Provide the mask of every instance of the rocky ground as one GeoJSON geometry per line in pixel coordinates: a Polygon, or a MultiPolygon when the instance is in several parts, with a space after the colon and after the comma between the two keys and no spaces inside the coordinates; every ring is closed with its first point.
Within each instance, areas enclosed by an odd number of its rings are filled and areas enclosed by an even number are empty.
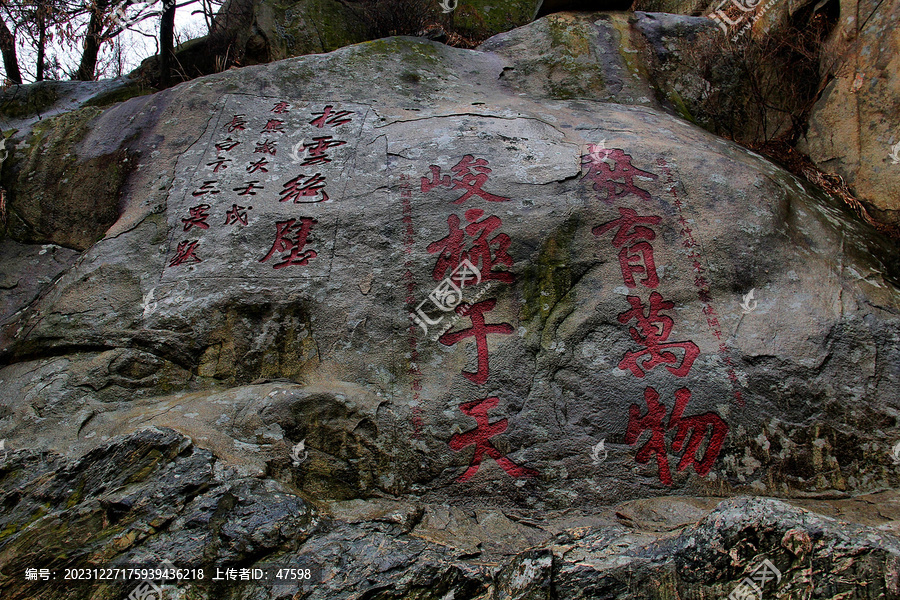
{"type": "Polygon", "coordinates": [[[769,598],[895,598],[898,594],[900,499],[894,490],[841,499],[780,500],[757,497],[722,498],[673,496],[631,501],[590,511],[575,509],[552,511],[510,510],[476,503],[430,504],[410,498],[377,497],[321,503],[304,501],[293,488],[268,477],[245,476],[172,429],[149,428],[106,444],[76,460],[22,450],[13,453],[3,464],[3,574],[42,564],[58,573],[56,581],[21,583],[21,577],[4,575],[4,598],[121,597],[136,585],[87,585],[63,580],[66,564],[103,564],[108,568],[165,557],[182,569],[206,568],[209,581],[218,568],[255,566],[272,574],[280,568],[308,568],[313,572],[309,581],[190,582],[170,591],[174,598],[723,598],[768,559],[778,572],[763,588],[769,598]]]}

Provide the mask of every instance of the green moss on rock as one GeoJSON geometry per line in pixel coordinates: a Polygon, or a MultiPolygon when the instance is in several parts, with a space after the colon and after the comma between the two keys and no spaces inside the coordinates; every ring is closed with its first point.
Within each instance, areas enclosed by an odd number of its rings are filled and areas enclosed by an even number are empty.
{"type": "Polygon", "coordinates": [[[452,14],[453,30],[467,37],[477,39],[484,38],[516,28],[531,22],[536,16],[540,3],[535,0],[464,0],[459,3],[457,8],[452,14]]]}
{"type": "Polygon", "coordinates": [[[55,82],[42,82],[31,85],[16,85],[0,94],[0,117],[12,119],[17,119],[39,114],[53,105],[60,97],[55,82]]]}
{"type": "Polygon", "coordinates": [[[153,93],[155,90],[139,83],[130,84],[130,85],[97,95],[84,103],[83,107],[104,107],[133,98],[153,93]]]}
{"type": "Polygon", "coordinates": [[[308,54],[329,52],[342,47],[362,42],[368,38],[364,20],[350,7],[334,0],[307,0],[301,3],[290,2],[264,1],[258,8],[257,21],[260,29],[272,33],[268,36],[271,58],[274,60],[308,54]]]}
{"type": "Polygon", "coordinates": [[[23,149],[16,149],[3,165],[2,185],[8,192],[9,219],[7,232],[13,239],[27,243],[51,243],[83,251],[101,238],[118,216],[119,189],[134,162],[125,149],[89,159],[80,159],[76,147],[89,131],[92,121],[103,111],[94,107],[88,107],[43,120],[34,125],[23,149]]]}
{"type": "Polygon", "coordinates": [[[551,313],[554,307],[571,289],[573,280],[572,271],[574,237],[579,225],[579,219],[573,216],[550,234],[543,242],[539,253],[535,261],[531,263],[521,279],[524,302],[521,313],[521,321],[529,321],[538,317],[542,327],[551,313]]]}

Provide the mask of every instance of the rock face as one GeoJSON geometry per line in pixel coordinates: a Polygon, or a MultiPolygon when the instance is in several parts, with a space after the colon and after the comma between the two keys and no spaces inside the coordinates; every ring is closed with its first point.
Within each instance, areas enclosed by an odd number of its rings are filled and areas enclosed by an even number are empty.
{"type": "MultiPolygon", "coordinates": [[[[661,576],[673,594],[725,594],[767,558],[785,578],[772,585],[788,591],[811,582],[835,596],[874,576],[888,598],[897,593],[897,543],[888,533],[863,545],[863,529],[851,535],[774,500],[733,500],[681,536],[635,535],[591,515],[597,506],[676,495],[724,498],[748,493],[791,498],[866,494],[898,485],[892,455],[900,406],[900,266],[895,248],[835,203],[762,158],[658,109],[654,99],[626,105],[641,87],[612,55],[594,79],[623,104],[588,100],[593,88],[556,95],[552,80],[583,67],[561,60],[549,66],[520,51],[512,34],[469,52],[414,38],[393,38],[211,76],[101,110],[46,119],[45,128],[81,122],[67,149],[69,165],[87,165],[92,156],[118,157],[108,191],[120,199],[116,221],[71,263],[61,254],[51,283],[36,285],[28,279],[28,260],[41,254],[22,236],[8,247],[18,257],[6,280],[27,280],[36,292],[6,297],[0,332],[0,434],[13,451],[2,465],[5,519],[0,545],[4,564],[46,566],[168,558],[180,566],[315,563],[323,571],[312,597],[647,597],[661,576]],[[533,527],[540,514],[572,508],[578,520],[533,527]],[[851,571],[840,576],[807,557],[828,555],[851,571]],[[335,518],[318,529],[313,502],[335,518]],[[756,527],[758,545],[740,542],[756,527]]],[[[14,160],[27,160],[36,182],[59,169],[59,155],[32,153],[31,133],[16,134],[14,160]]],[[[4,168],[3,186],[21,203],[36,202],[27,171],[4,168]]],[[[22,585],[22,578],[0,582],[17,597],[61,597],[61,588],[22,585]]],[[[276,592],[258,584],[241,597],[292,597],[298,586],[276,592]]],[[[713,507],[687,505],[679,529],[713,507]]],[[[598,21],[597,36],[612,35],[622,20],[598,21]]],[[[568,37],[569,57],[587,53],[568,37]]],[[[227,592],[195,585],[206,597],[227,592]]]]}
{"type": "MultiPolygon", "coordinates": [[[[244,65],[266,62],[307,54],[329,52],[348,45],[390,35],[406,34],[419,35],[421,30],[439,23],[458,34],[479,40],[526,24],[534,20],[541,5],[540,0],[414,0],[358,0],[350,2],[338,0],[294,0],[290,2],[277,2],[270,0],[228,0],[218,12],[213,32],[197,49],[211,50],[224,56],[226,49],[244,65]]],[[[213,72],[208,57],[189,49],[185,51],[186,59],[213,72]]]]}
{"type": "MultiPolygon", "coordinates": [[[[900,175],[900,138],[895,127],[899,117],[891,107],[898,94],[900,36],[894,26],[900,16],[897,3],[823,2],[787,2],[650,0],[637,3],[640,10],[700,16],[721,28],[700,47],[670,44],[675,65],[697,63],[695,55],[709,54],[701,62],[706,67],[682,74],[677,71],[658,81],[684,96],[685,116],[693,114],[699,124],[718,133],[722,128],[710,126],[709,117],[719,113],[740,115],[733,132],[725,132],[747,141],[776,139],[791,128],[789,116],[808,122],[795,145],[824,172],[838,174],[875,220],[895,230],[900,224],[900,198],[897,185],[900,175]],[[785,56],[780,52],[752,53],[744,43],[752,39],[763,45],[789,47],[792,41],[783,38],[813,31],[819,26],[827,34],[822,45],[807,47],[807,53],[817,56],[816,74],[802,74],[793,67],[802,51],[785,56]],[[769,110],[748,111],[739,99],[755,94],[772,94],[769,110]],[[792,91],[791,82],[805,77],[816,81],[811,94],[792,91]],[[736,49],[727,40],[744,36],[736,49]],[[711,103],[698,102],[704,95],[713,97],[711,103]],[[749,74],[760,80],[751,86],[749,74]],[[729,73],[738,74],[739,78],[728,78],[729,73]],[[749,130],[740,123],[753,125],[749,130]]],[[[675,37],[673,29],[664,27],[670,39],[675,37]]],[[[662,21],[677,19],[674,15],[666,15],[662,21]]]]}
{"type": "Polygon", "coordinates": [[[809,131],[803,147],[823,170],[835,172],[843,177],[850,188],[879,221],[900,228],[900,145],[900,134],[897,129],[898,114],[890,108],[900,89],[899,73],[900,35],[894,25],[900,17],[900,8],[895,4],[886,4],[864,10],[868,18],[857,17],[857,11],[864,11],[862,4],[842,2],[840,6],[841,19],[828,41],[822,60],[823,76],[832,78],[810,114],[809,131]]]}
{"type": "MultiPolygon", "coordinates": [[[[243,475],[171,429],[150,428],[106,443],[76,460],[29,450],[14,451],[0,467],[4,488],[0,538],[0,588],[5,598],[123,598],[146,584],[141,581],[73,581],[69,565],[107,569],[155,568],[165,559],[184,571],[177,586],[169,582],[168,598],[246,598],[261,599],[316,598],[574,598],[721,597],[748,587],[748,578],[768,594],[794,598],[817,589],[817,597],[899,597],[900,541],[882,528],[847,524],[774,499],[742,497],[719,503],[669,499],[628,503],[588,516],[547,513],[513,521],[497,510],[379,500],[335,502],[316,510],[289,488],[271,479],[243,475]],[[228,568],[252,568],[268,577],[221,582],[228,568]],[[44,568],[59,575],[53,580],[23,580],[26,568],[44,568]],[[309,573],[278,577],[289,568],[309,573]]],[[[882,494],[865,500],[879,505],[882,515],[900,516],[898,498],[882,494]]],[[[860,505],[833,503],[830,510],[859,515],[860,505]]]]}

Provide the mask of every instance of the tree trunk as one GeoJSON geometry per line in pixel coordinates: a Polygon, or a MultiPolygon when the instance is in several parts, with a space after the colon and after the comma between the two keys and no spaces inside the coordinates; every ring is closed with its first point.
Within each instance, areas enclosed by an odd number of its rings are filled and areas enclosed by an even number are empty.
{"type": "Polygon", "coordinates": [[[176,4],[175,0],[167,0],[164,5],[160,25],[160,55],[159,59],[160,71],[160,89],[166,88],[171,85],[172,58],[174,57],[174,20],[176,8],[176,4]]]}
{"type": "Polygon", "coordinates": [[[84,48],[80,65],[75,79],[82,81],[92,81],[94,78],[98,55],[100,47],[103,22],[103,17],[109,5],[109,0],[96,0],[92,12],[86,35],[84,48]]]}
{"type": "Polygon", "coordinates": [[[0,51],[2,51],[3,62],[6,73],[6,78],[12,82],[18,84],[22,83],[21,73],[20,73],[16,54],[15,41],[13,35],[1,17],[0,17],[0,51]]]}
{"type": "Polygon", "coordinates": [[[36,63],[36,81],[42,81],[44,78],[45,62],[46,28],[45,12],[46,4],[42,1],[38,10],[38,22],[39,36],[36,63]]]}

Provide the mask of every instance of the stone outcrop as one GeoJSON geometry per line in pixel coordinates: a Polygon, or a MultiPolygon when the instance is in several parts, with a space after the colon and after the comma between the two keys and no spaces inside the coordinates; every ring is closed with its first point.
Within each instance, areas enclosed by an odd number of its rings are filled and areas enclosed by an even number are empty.
{"type": "MultiPolygon", "coordinates": [[[[650,597],[655,585],[686,598],[726,594],[768,559],[782,577],[768,588],[792,594],[804,586],[863,599],[862,580],[887,597],[898,594],[894,497],[878,494],[899,484],[895,456],[900,389],[900,267],[895,247],[843,206],[756,154],[665,111],[624,41],[621,55],[604,50],[636,34],[618,14],[596,20],[556,15],[533,24],[535,50],[513,31],[470,51],[415,38],[391,38],[201,78],[159,93],[25,123],[10,135],[2,183],[11,196],[10,212],[30,217],[39,240],[17,225],[3,244],[3,297],[0,327],[0,438],[6,439],[0,543],[4,598],[63,597],[63,587],[22,580],[21,569],[170,559],[180,567],[314,564],[321,576],[308,597],[650,597]],[[883,515],[854,529],[793,507],[814,497],[860,506],[863,497],[885,505],[883,515]],[[73,185],[72,216],[89,201],[117,207],[91,231],[41,210],[63,178],[73,185]]],[[[292,598],[300,587],[192,585],[194,597],[292,598]]]]}
{"type": "Polygon", "coordinates": [[[896,228],[900,227],[900,145],[900,136],[897,125],[900,117],[893,108],[900,89],[898,62],[900,51],[900,35],[895,26],[900,15],[900,7],[894,3],[885,3],[870,7],[852,2],[841,2],[839,23],[828,40],[821,61],[822,76],[828,83],[810,115],[808,133],[801,146],[821,169],[841,175],[849,188],[877,220],[896,228]]]}
{"type": "Polygon", "coordinates": [[[435,598],[621,598],[726,596],[753,577],[767,596],[798,597],[815,588],[820,597],[899,597],[900,541],[887,529],[886,518],[900,516],[896,494],[880,494],[855,502],[818,502],[817,509],[838,514],[850,514],[867,525],[852,525],[779,500],[741,497],[725,501],[672,498],[625,503],[589,514],[567,511],[528,515],[494,509],[377,499],[334,502],[314,508],[285,485],[267,477],[248,476],[169,428],[148,428],[103,444],[77,460],[30,450],[13,451],[1,465],[4,511],[0,517],[0,589],[9,600],[63,598],[124,598],[143,582],[66,580],[66,564],[110,570],[170,562],[188,573],[204,569],[205,577],[171,586],[166,597],[283,599],[294,598],[422,597],[435,598]],[[251,569],[270,574],[265,580],[213,582],[228,569],[251,569]],[[26,568],[46,568],[58,575],[53,581],[22,581],[26,568]],[[277,579],[278,571],[309,568],[309,576],[277,579]]]}
{"type": "MultiPolygon", "coordinates": [[[[866,3],[832,0],[828,2],[709,2],[653,0],[638,3],[639,10],[699,16],[717,24],[717,35],[708,38],[705,48],[674,43],[668,48],[677,65],[688,65],[686,85],[677,72],[664,79],[661,87],[687,88],[685,114],[693,114],[703,127],[750,142],[776,139],[790,131],[793,120],[804,126],[791,141],[801,153],[807,154],[821,171],[837,175],[876,221],[896,231],[900,223],[900,201],[897,190],[900,134],[895,131],[898,117],[891,107],[898,94],[897,66],[900,44],[894,25],[900,17],[896,3],[866,3]],[[766,95],[767,110],[749,102],[733,111],[735,100],[753,95],[748,75],[756,76],[762,84],[755,87],[766,95]],[[738,126],[732,131],[722,131],[720,117],[718,127],[709,127],[708,117],[720,113],[740,117],[729,120],[733,126],[749,121],[754,127],[749,131],[738,126]],[[815,73],[798,72],[796,62],[815,57],[815,73]],[[820,44],[805,45],[804,38],[819,28],[824,35],[820,44]],[[794,82],[808,80],[808,93],[798,93],[790,88],[794,82]],[[707,106],[696,106],[704,91],[712,97],[707,106]],[[795,52],[757,51],[759,47],[787,49],[795,52]],[[703,67],[692,74],[688,71],[691,64],[703,67]],[[736,47],[728,41],[731,37],[740,38],[736,47]],[[741,76],[729,81],[729,73],[741,76]],[[761,129],[758,122],[763,119],[767,124],[761,129]]],[[[673,21],[675,15],[666,15],[663,20],[673,21]]]]}

